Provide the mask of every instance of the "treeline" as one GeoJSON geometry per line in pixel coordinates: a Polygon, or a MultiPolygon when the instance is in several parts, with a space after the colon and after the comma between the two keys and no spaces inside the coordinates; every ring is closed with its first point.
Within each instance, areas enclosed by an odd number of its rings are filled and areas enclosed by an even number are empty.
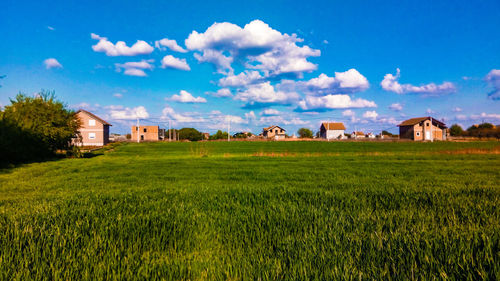
{"type": "Polygon", "coordinates": [[[500,126],[496,126],[490,123],[482,123],[478,125],[473,125],[465,130],[459,125],[455,124],[450,127],[450,136],[462,136],[482,138],[500,138],[500,126]]]}
{"type": "Polygon", "coordinates": [[[65,104],[55,98],[54,92],[43,91],[32,97],[22,94],[18,94],[15,98],[10,100],[11,104],[6,106],[0,113],[0,166],[27,162],[44,160],[54,157],[58,151],[71,151],[71,140],[76,136],[80,124],[73,111],[68,109],[65,104]]]}

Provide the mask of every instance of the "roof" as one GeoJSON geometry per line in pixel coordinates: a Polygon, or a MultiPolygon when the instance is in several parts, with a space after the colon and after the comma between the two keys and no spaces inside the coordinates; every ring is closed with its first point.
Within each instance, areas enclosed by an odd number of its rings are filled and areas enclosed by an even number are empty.
{"type": "Polygon", "coordinates": [[[343,123],[339,122],[323,122],[322,125],[326,130],[344,130],[346,129],[343,123]]]}
{"type": "Polygon", "coordinates": [[[112,126],[112,125],[104,120],[97,116],[92,113],[82,109],[81,109],[76,112],[77,115],[80,112],[82,112],[94,118],[99,121],[105,125],[107,125],[112,126]]]}
{"type": "Polygon", "coordinates": [[[268,131],[277,127],[278,128],[283,129],[281,130],[287,131],[279,126],[275,125],[262,129],[265,131],[268,131]]]}
{"type": "Polygon", "coordinates": [[[412,118],[404,121],[400,124],[397,126],[412,126],[426,120],[430,120],[432,118],[432,121],[444,127],[446,127],[446,125],[442,122],[435,118],[428,116],[429,117],[422,117],[412,118]]]}
{"type": "Polygon", "coordinates": [[[365,134],[363,132],[359,131],[358,132],[354,132],[354,134],[360,136],[364,136],[365,134]]]}

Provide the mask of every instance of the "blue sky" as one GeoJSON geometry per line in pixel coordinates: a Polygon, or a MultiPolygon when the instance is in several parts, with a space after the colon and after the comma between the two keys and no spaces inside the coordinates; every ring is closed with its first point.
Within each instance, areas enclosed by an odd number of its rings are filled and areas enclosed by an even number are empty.
{"type": "Polygon", "coordinates": [[[408,118],[430,115],[443,120],[449,125],[456,123],[466,126],[484,121],[500,124],[500,1],[249,1],[149,1],[145,3],[137,1],[53,1],[47,2],[6,0],[0,10],[0,75],[6,75],[0,82],[0,105],[4,106],[19,92],[33,94],[41,89],[54,90],[59,98],[75,109],[82,108],[90,110],[113,124],[112,132],[126,133],[139,116],[144,124],[158,124],[165,127],[169,119],[177,127],[195,127],[202,131],[225,130],[230,120],[232,131],[249,130],[258,134],[263,126],[282,125],[291,134],[302,126],[317,130],[321,121],[343,121],[350,132],[354,129],[377,133],[384,128],[395,132],[399,122],[408,118]]]}

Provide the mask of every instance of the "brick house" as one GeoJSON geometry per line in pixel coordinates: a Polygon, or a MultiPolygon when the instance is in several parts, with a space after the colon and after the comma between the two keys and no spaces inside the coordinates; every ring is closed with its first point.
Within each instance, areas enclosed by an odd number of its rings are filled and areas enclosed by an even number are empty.
{"type": "Polygon", "coordinates": [[[343,123],[329,122],[325,122],[321,124],[320,129],[320,137],[326,139],[330,140],[331,139],[339,139],[344,138],[345,127],[343,123]]]}
{"type": "Polygon", "coordinates": [[[160,129],[159,126],[139,126],[139,130],[138,131],[137,126],[132,126],[131,129],[131,141],[137,141],[137,137],[139,134],[139,140],[142,141],[159,141],[164,139],[165,137],[165,129],[160,129]]]}
{"type": "Polygon", "coordinates": [[[429,116],[430,117],[422,117],[409,119],[402,122],[399,126],[399,135],[400,139],[409,139],[417,141],[426,140],[446,140],[446,135],[447,129],[446,125],[442,122],[436,119],[429,116]]]}
{"type": "Polygon", "coordinates": [[[278,126],[274,125],[266,128],[263,128],[262,136],[265,138],[274,138],[275,140],[284,139],[285,139],[286,135],[286,133],[285,135],[286,130],[278,126]]]}
{"type": "Polygon", "coordinates": [[[77,118],[79,118],[81,125],[79,129],[80,139],[76,139],[72,142],[77,146],[101,146],[106,145],[109,141],[109,130],[110,124],[97,116],[85,110],[80,109],[76,113],[77,118]]]}

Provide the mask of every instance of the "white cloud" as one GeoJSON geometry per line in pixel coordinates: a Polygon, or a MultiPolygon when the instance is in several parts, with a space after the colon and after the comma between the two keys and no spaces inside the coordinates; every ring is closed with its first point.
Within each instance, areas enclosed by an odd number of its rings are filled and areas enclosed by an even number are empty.
{"type": "Polygon", "coordinates": [[[390,105],[389,108],[390,109],[394,111],[400,111],[404,108],[403,107],[400,103],[394,103],[390,105]]]}
{"type": "Polygon", "coordinates": [[[117,106],[109,106],[110,112],[111,119],[118,119],[131,120],[139,118],[140,119],[144,119],[149,117],[149,114],[144,106],[140,106],[132,108],[117,106]]]}
{"type": "Polygon", "coordinates": [[[144,70],[151,70],[155,67],[150,63],[154,61],[155,60],[141,60],[143,61],[135,62],[127,62],[123,64],[116,63],[115,65],[116,69],[117,72],[121,72],[123,70],[125,75],[134,76],[144,77],[147,76],[147,75],[144,70]]]}
{"type": "Polygon", "coordinates": [[[426,114],[434,114],[435,113],[432,109],[428,108],[427,107],[426,114]]]}
{"type": "Polygon", "coordinates": [[[321,110],[332,109],[363,108],[376,107],[375,102],[366,100],[360,98],[356,99],[351,99],[350,95],[340,94],[338,95],[314,96],[306,96],[305,99],[299,102],[299,109],[304,110],[321,110]]]}
{"type": "Polygon", "coordinates": [[[207,101],[205,98],[201,97],[195,97],[191,94],[188,92],[184,90],[181,90],[178,96],[174,94],[171,98],[166,99],[169,100],[182,103],[206,103],[207,101]]]}
{"type": "Polygon", "coordinates": [[[467,118],[467,116],[463,114],[458,114],[457,116],[456,114],[456,119],[459,120],[466,120],[467,118]]]}
{"type": "Polygon", "coordinates": [[[326,94],[341,93],[346,94],[363,91],[369,88],[369,84],[368,80],[355,69],[350,69],[344,72],[335,72],[335,77],[330,77],[325,74],[320,74],[317,78],[313,78],[308,81],[302,82],[298,82],[299,85],[303,87],[307,94],[326,94]]]}
{"type": "Polygon", "coordinates": [[[167,106],[162,110],[162,114],[161,118],[163,119],[167,119],[175,121],[181,123],[196,123],[205,122],[205,119],[201,117],[196,117],[188,115],[190,114],[186,114],[176,113],[175,110],[171,107],[167,106]]]}
{"type": "Polygon", "coordinates": [[[204,50],[202,55],[195,53],[194,56],[199,62],[205,62],[213,64],[216,68],[218,73],[225,74],[225,75],[230,74],[234,71],[233,70],[230,64],[234,61],[232,57],[225,56],[222,52],[209,49],[205,50],[204,50]]]}
{"type": "Polygon", "coordinates": [[[476,115],[471,115],[470,118],[473,119],[487,119],[496,120],[500,120],[500,114],[488,114],[483,112],[483,113],[476,115]]]}
{"type": "Polygon", "coordinates": [[[344,116],[350,117],[355,116],[355,112],[349,109],[342,112],[343,117],[344,116]]]}
{"type": "Polygon", "coordinates": [[[325,39],[325,40],[322,41],[323,44],[329,44],[329,41],[325,39]]]}
{"type": "Polygon", "coordinates": [[[461,112],[462,110],[463,109],[459,107],[455,107],[451,110],[454,112],[461,112]]]}
{"type": "Polygon", "coordinates": [[[283,113],[279,111],[274,109],[267,109],[263,110],[260,114],[260,115],[269,116],[273,116],[282,114],[283,113]]]}
{"type": "Polygon", "coordinates": [[[264,116],[259,119],[259,123],[265,125],[305,125],[310,123],[309,121],[305,121],[297,117],[285,118],[282,116],[278,116],[274,115],[272,116],[264,116]]]}
{"type": "Polygon", "coordinates": [[[63,66],[54,58],[49,58],[44,60],[44,64],[46,68],[46,69],[59,68],[63,68],[63,66]]]}
{"type": "Polygon", "coordinates": [[[231,55],[226,60],[202,60],[215,64],[219,70],[221,69],[232,70],[230,64],[235,56],[247,59],[246,67],[263,70],[266,75],[278,75],[284,73],[295,73],[299,75],[303,72],[308,71],[316,70],[317,66],[307,60],[308,57],[320,55],[320,51],[312,49],[308,46],[301,47],[295,44],[303,41],[294,34],[290,35],[281,33],[260,20],[254,20],[242,28],[229,22],[215,23],[204,32],[200,33],[193,31],[185,41],[186,47],[191,50],[197,50],[203,52],[203,57],[208,57],[207,51],[212,51],[218,53],[218,56],[223,56],[224,51],[231,55]],[[220,65],[221,61],[226,65],[220,65]]]}
{"type": "Polygon", "coordinates": [[[112,95],[117,98],[121,98],[124,96],[120,93],[116,93],[112,95]]]}
{"type": "Polygon", "coordinates": [[[188,51],[177,44],[176,40],[172,40],[167,38],[166,38],[156,41],[155,42],[155,47],[161,50],[166,50],[165,46],[173,51],[184,53],[185,53],[188,51]]]}
{"type": "Polygon", "coordinates": [[[400,75],[400,70],[401,69],[397,68],[397,75],[387,74],[385,75],[381,85],[384,90],[394,92],[398,94],[414,93],[421,94],[424,96],[439,96],[447,94],[456,92],[456,88],[453,83],[449,82],[443,82],[442,84],[438,85],[434,83],[431,83],[419,86],[415,86],[410,84],[401,84],[398,82],[400,75]]]}
{"type": "Polygon", "coordinates": [[[263,83],[255,84],[251,85],[243,91],[237,93],[234,99],[243,101],[253,105],[256,103],[261,104],[290,104],[298,99],[298,94],[294,92],[275,91],[274,87],[268,81],[263,83]]]}
{"type": "Polygon", "coordinates": [[[496,100],[500,100],[500,69],[492,69],[485,78],[486,81],[493,87],[493,91],[487,94],[490,99],[496,100]]]}
{"type": "Polygon", "coordinates": [[[373,119],[371,120],[376,120],[378,116],[378,113],[375,111],[366,111],[362,116],[364,117],[362,118],[373,119]]]}
{"type": "Polygon", "coordinates": [[[55,29],[55,28],[51,26],[47,26],[47,30],[48,29],[52,31],[56,30],[55,29]]]}
{"type": "Polygon", "coordinates": [[[244,71],[237,75],[229,75],[220,79],[218,83],[220,86],[225,87],[240,87],[255,83],[261,81],[263,78],[259,72],[257,71],[244,71]]]}
{"type": "Polygon", "coordinates": [[[109,41],[106,37],[102,37],[96,34],[91,33],[91,38],[95,40],[100,40],[97,44],[92,46],[92,49],[96,52],[104,52],[108,56],[132,56],[150,54],[155,49],[145,41],[139,40],[129,48],[124,41],[119,41],[115,44],[109,41]]]}
{"type": "Polygon", "coordinates": [[[182,59],[176,58],[171,55],[168,55],[164,57],[161,62],[161,67],[164,68],[170,68],[187,71],[190,71],[190,68],[185,59],[182,59]]]}
{"type": "Polygon", "coordinates": [[[222,88],[222,89],[217,90],[217,92],[207,92],[205,93],[211,95],[215,97],[232,97],[232,94],[230,90],[226,88],[222,88]]]}

